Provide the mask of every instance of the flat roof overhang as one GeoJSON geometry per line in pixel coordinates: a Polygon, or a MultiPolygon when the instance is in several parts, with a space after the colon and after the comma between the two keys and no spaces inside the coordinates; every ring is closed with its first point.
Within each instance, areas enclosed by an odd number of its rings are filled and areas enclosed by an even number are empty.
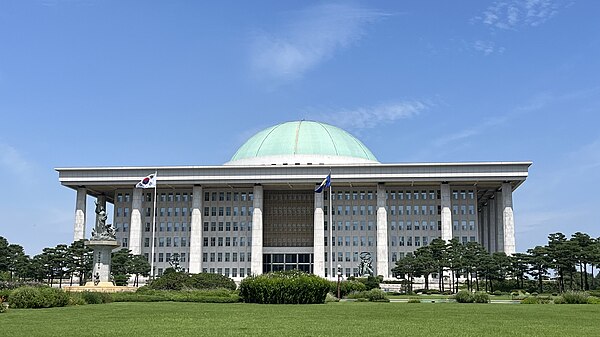
{"type": "Polygon", "coordinates": [[[246,166],[189,166],[127,167],[82,167],[56,168],[61,185],[74,189],[84,186],[88,189],[88,194],[111,196],[116,189],[131,188],[142,178],[157,171],[158,188],[182,188],[200,185],[207,187],[225,186],[234,187],[250,187],[256,184],[294,188],[312,188],[332,170],[332,185],[353,187],[368,186],[379,183],[384,183],[390,186],[423,186],[446,182],[460,185],[479,186],[489,188],[497,188],[502,182],[510,182],[514,190],[526,180],[531,161],[521,162],[475,162],[429,163],[367,164],[323,165],[268,165],[246,166]]]}

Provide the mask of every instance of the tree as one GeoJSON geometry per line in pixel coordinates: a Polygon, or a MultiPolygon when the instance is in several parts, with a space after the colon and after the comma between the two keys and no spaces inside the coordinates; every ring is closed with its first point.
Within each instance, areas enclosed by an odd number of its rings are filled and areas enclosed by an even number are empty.
{"type": "Polygon", "coordinates": [[[581,290],[589,290],[588,275],[587,270],[587,266],[590,261],[591,256],[591,248],[593,245],[593,240],[588,234],[577,232],[572,235],[571,241],[575,244],[575,249],[577,261],[579,265],[579,269],[582,276],[580,280],[581,290]]]}
{"type": "Polygon", "coordinates": [[[528,259],[528,263],[530,267],[528,273],[535,278],[537,278],[538,282],[539,293],[543,293],[543,278],[548,274],[548,270],[551,265],[551,260],[548,255],[546,248],[541,246],[536,246],[536,247],[527,251],[529,255],[528,259]]]}
{"type": "Polygon", "coordinates": [[[80,286],[85,285],[86,276],[89,276],[91,274],[93,267],[93,253],[91,249],[84,244],[84,240],[79,240],[73,242],[68,248],[68,261],[67,263],[69,272],[71,276],[70,279],[72,284],[73,276],[76,275],[80,286]]]}
{"type": "Polygon", "coordinates": [[[405,257],[400,259],[396,263],[396,267],[393,268],[392,271],[395,275],[398,275],[403,277],[407,277],[409,282],[409,291],[412,292],[413,290],[413,279],[418,270],[417,262],[415,256],[411,253],[407,253],[405,257]]]}
{"type": "Polygon", "coordinates": [[[134,286],[139,286],[139,276],[141,275],[148,278],[151,268],[150,264],[144,256],[140,255],[133,255],[131,259],[131,267],[130,272],[135,275],[134,286]]]}
{"type": "Polygon", "coordinates": [[[433,255],[430,246],[421,247],[415,251],[416,262],[419,267],[420,273],[424,278],[425,284],[425,289],[428,290],[429,288],[429,277],[431,274],[436,272],[435,262],[433,259],[433,255]]]}
{"type": "Polygon", "coordinates": [[[454,238],[447,244],[446,248],[448,265],[451,272],[451,290],[454,292],[458,292],[458,280],[460,275],[460,271],[464,268],[463,264],[464,246],[458,240],[454,238]]]}
{"type": "Polygon", "coordinates": [[[566,236],[562,232],[555,233],[549,234],[548,238],[547,253],[551,261],[551,268],[553,268],[558,276],[558,284],[559,292],[565,292],[565,273],[573,274],[576,262],[575,258],[576,254],[574,250],[574,245],[567,240],[566,236]]]}
{"type": "Polygon", "coordinates": [[[111,273],[116,285],[126,285],[127,281],[130,277],[131,261],[131,256],[130,251],[126,248],[124,248],[112,253],[112,258],[111,273]]]}
{"type": "Polygon", "coordinates": [[[523,289],[524,287],[525,274],[527,273],[529,267],[527,263],[528,259],[528,255],[521,253],[516,253],[509,257],[511,265],[512,275],[514,276],[517,287],[523,289]]]}
{"type": "Polygon", "coordinates": [[[447,261],[446,242],[439,238],[435,238],[437,239],[432,240],[429,246],[430,247],[435,269],[438,275],[438,289],[444,291],[443,273],[448,263],[447,261]]]}

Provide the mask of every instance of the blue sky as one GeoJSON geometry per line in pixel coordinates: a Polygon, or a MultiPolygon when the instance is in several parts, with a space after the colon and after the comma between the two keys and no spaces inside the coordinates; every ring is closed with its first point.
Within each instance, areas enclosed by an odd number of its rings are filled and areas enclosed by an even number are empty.
{"type": "Polygon", "coordinates": [[[533,160],[529,179],[514,194],[518,251],[546,242],[547,233],[583,231],[600,237],[600,222],[597,212],[600,202],[600,53],[600,2],[588,1],[531,0],[483,1],[371,1],[367,2],[291,1],[84,1],[71,0],[5,1],[0,2],[0,186],[0,235],[24,246],[28,254],[72,240],[75,192],[60,185],[54,168],[69,166],[196,165],[225,163],[248,137],[266,127],[288,120],[315,119],[343,127],[361,139],[382,162],[512,161],[533,160]]]}

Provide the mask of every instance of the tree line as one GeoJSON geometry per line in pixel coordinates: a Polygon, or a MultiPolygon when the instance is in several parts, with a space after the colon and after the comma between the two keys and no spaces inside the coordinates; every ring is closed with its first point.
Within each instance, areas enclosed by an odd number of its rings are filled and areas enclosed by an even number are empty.
{"type": "MultiPolygon", "coordinates": [[[[35,281],[51,285],[57,282],[60,288],[66,279],[71,286],[76,280],[80,286],[90,280],[93,268],[93,251],[84,244],[84,240],[75,241],[69,245],[61,244],[54,247],[44,248],[41,253],[32,257],[26,255],[22,246],[9,243],[7,239],[0,235],[0,281],[35,281]]],[[[139,276],[148,276],[150,271],[150,265],[144,256],[131,254],[126,248],[112,253],[112,265],[111,272],[116,283],[126,283],[131,275],[135,275],[134,286],[138,283],[139,276]]]]}
{"type": "Polygon", "coordinates": [[[594,273],[600,266],[600,238],[592,238],[588,234],[576,232],[569,239],[562,233],[553,233],[548,236],[548,244],[530,249],[525,253],[518,253],[509,256],[502,252],[488,253],[482,245],[476,242],[460,243],[456,238],[447,243],[441,239],[435,239],[427,246],[422,247],[398,260],[392,271],[395,276],[405,279],[411,292],[415,277],[423,277],[425,289],[429,289],[429,277],[437,279],[439,290],[444,291],[458,292],[459,280],[463,279],[469,291],[483,289],[490,292],[501,286],[505,289],[526,289],[530,282],[534,282],[538,292],[543,292],[545,281],[553,281],[557,292],[563,292],[567,290],[588,290],[600,287],[594,279],[594,273]]]}

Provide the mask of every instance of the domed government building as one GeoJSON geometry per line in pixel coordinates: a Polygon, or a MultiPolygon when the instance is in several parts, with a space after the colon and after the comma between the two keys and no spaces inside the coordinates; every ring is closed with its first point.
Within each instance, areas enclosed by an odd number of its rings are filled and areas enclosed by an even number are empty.
{"type": "Polygon", "coordinates": [[[61,184],[76,191],[75,206],[74,240],[83,239],[90,221],[85,217],[87,196],[92,196],[102,207],[111,202],[114,206],[114,225],[121,246],[146,257],[151,263],[154,275],[161,274],[178,255],[181,267],[192,273],[207,272],[223,274],[237,280],[249,275],[281,270],[297,269],[332,278],[340,264],[343,276],[358,275],[361,256],[371,255],[373,273],[389,278],[397,260],[437,238],[480,242],[491,252],[515,253],[515,229],[512,193],[527,179],[530,162],[384,163],[380,163],[372,152],[358,139],[338,127],[314,121],[295,121],[275,125],[259,132],[246,141],[226,164],[218,166],[109,167],[57,168],[61,184]],[[136,188],[136,184],[154,173],[156,180],[156,188],[136,188]],[[318,193],[314,191],[330,173],[331,186],[318,193]]]}

